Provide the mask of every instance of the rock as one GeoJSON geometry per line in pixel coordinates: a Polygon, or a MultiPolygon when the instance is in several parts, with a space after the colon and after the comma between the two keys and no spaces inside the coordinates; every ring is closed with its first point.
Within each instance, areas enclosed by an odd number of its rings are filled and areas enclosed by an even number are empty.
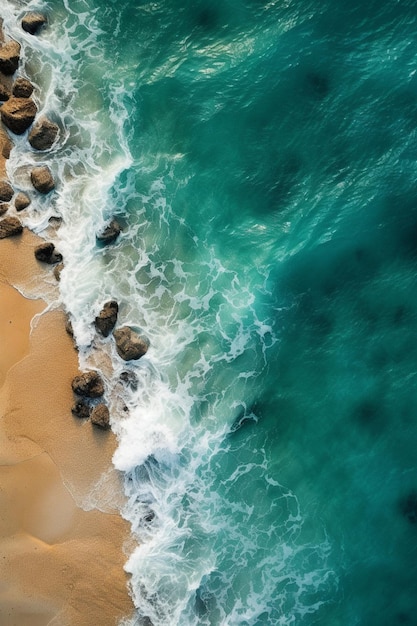
{"type": "Polygon", "coordinates": [[[32,123],[37,113],[37,108],[33,100],[29,98],[20,98],[12,97],[3,104],[0,110],[3,123],[15,134],[23,134],[32,123]]]}
{"type": "Polygon", "coordinates": [[[13,144],[9,136],[6,131],[2,128],[0,128],[0,152],[4,159],[8,159],[10,155],[10,152],[13,146],[13,144]]]}
{"type": "Polygon", "coordinates": [[[401,511],[405,518],[412,524],[417,524],[417,492],[413,489],[400,503],[401,511]]]}
{"type": "Polygon", "coordinates": [[[16,197],[15,200],[15,210],[19,212],[23,210],[29,206],[31,201],[30,200],[28,196],[24,193],[23,192],[19,192],[16,197]]]}
{"type": "Polygon", "coordinates": [[[131,360],[136,360],[142,357],[147,351],[150,343],[129,327],[125,326],[118,329],[113,333],[115,339],[117,352],[122,359],[126,361],[131,360]]]}
{"type": "Polygon", "coordinates": [[[37,150],[46,150],[52,147],[58,135],[59,129],[58,125],[48,119],[47,117],[43,116],[36,121],[31,130],[28,137],[29,142],[32,147],[37,150]]]}
{"type": "Polygon", "coordinates": [[[118,222],[114,218],[109,224],[100,234],[96,235],[97,242],[106,245],[114,242],[118,237],[121,231],[121,228],[118,222]]]}
{"type": "Polygon", "coordinates": [[[31,181],[35,189],[41,193],[46,194],[53,190],[55,186],[54,181],[52,174],[50,170],[47,166],[40,166],[34,168],[31,172],[31,181]]]}
{"type": "Polygon", "coordinates": [[[8,181],[2,180],[0,182],[0,202],[7,202],[11,200],[14,194],[14,191],[11,185],[8,181]]]}
{"type": "Polygon", "coordinates": [[[76,394],[84,397],[95,398],[101,397],[104,393],[104,384],[100,375],[95,371],[89,371],[75,377],[72,382],[72,389],[76,394]]]}
{"type": "Polygon", "coordinates": [[[47,19],[46,16],[40,13],[30,12],[25,15],[22,20],[21,24],[24,31],[29,33],[33,35],[37,33],[41,27],[47,23],[47,19]]]}
{"type": "Polygon", "coordinates": [[[9,204],[2,202],[0,202],[0,216],[4,215],[8,210],[9,208],[9,204]]]}
{"type": "Polygon", "coordinates": [[[34,253],[37,260],[49,264],[55,264],[61,262],[63,258],[61,254],[55,250],[55,245],[51,242],[47,242],[39,245],[35,247],[34,253]]]}
{"type": "Polygon", "coordinates": [[[120,380],[134,391],[136,391],[138,387],[138,378],[136,374],[134,372],[130,371],[123,371],[120,375],[120,380]]]}
{"type": "Polygon", "coordinates": [[[64,265],[62,262],[60,263],[54,267],[53,272],[55,279],[59,282],[61,277],[61,273],[64,267],[64,265]]]}
{"type": "Polygon", "coordinates": [[[6,217],[0,221],[0,239],[21,234],[23,230],[23,227],[19,219],[15,217],[6,217]]]}
{"type": "Polygon", "coordinates": [[[27,79],[23,77],[18,77],[15,81],[12,87],[12,93],[14,97],[21,98],[28,98],[32,95],[34,88],[31,82],[27,79]]]}
{"type": "Polygon", "coordinates": [[[6,75],[12,75],[17,69],[19,64],[20,56],[20,51],[21,45],[17,42],[12,40],[5,43],[0,46],[0,72],[6,75]]]}
{"type": "Polygon", "coordinates": [[[110,427],[110,416],[108,407],[105,404],[101,403],[94,407],[91,413],[91,422],[95,425],[102,429],[108,430],[110,427]]]}
{"type": "Polygon", "coordinates": [[[71,409],[72,414],[77,418],[86,419],[90,417],[91,411],[92,409],[90,405],[89,405],[85,402],[81,400],[80,400],[76,402],[75,403],[71,409]]]}
{"type": "Polygon", "coordinates": [[[117,320],[118,310],[119,309],[117,301],[111,300],[113,301],[106,302],[103,307],[99,314],[95,319],[95,324],[96,330],[106,337],[111,333],[115,325],[117,320]]]}
{"type": "Polygon", "coordinates": [[[5,101],[7,100],[12,96],[10,88],[2,78],[0,75],[0,101],[5,101]]]}

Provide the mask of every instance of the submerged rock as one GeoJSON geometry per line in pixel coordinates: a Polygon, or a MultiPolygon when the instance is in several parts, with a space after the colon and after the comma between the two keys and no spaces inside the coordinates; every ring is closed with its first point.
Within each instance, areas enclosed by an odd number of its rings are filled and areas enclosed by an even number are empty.
{"type": "Polygon", "coordinates": [[[11,200],[14,194],[14,192],[13,188],[9,182],[4,180],[0,180],[0,202],[7,202],[11,200]]]}
{"type": "Polygon", "coordinates": [[[92,410],[91,406],[85,402],[81,400],[80,400],[76,402],[75,403],[71,409],[71,411],[74,416],[78,418],[85,419],[89,418],[92,410]]]}
{"type": "Polygon", "coordinates": [[[417,491],[413,490],[404,498],[401,500],[400,505],[401,511],[405,518],[412,524],[417,524],[417,491]]]}
{"type": "Polygon", "coordinates": [[[95,425],[102,429],[108,430],[110,427],[110,416],[108,407],[103,403],[99,403],[101,404],[96,405],[91,412],[91,422],[95,425]]]}
{"type": "Polygon", "coordinates": [[[29,127],[32,123],[37,113],[37,107],[33,100],[29,98],[20,98],[12,97],[3,104],[0,110],[3,123],[15,134],[23,134],[29,127]]]}
{"type": "Polygon", "coordinates": [[[121,228],[118,222],[114,218],[105,229],[101,233],[96,235],[97,242],[106,245],[112,243],[117,239],[121,232],[121,228]]]}
{"type": "Polygon", "coordinates": [[[55,264],[61,262],[63,258],[61,254],[57,252],[53,243],[51,242],[47,242],[39,245],[35,247],[34,253],[37,260],[49,264],[55,264]]]}
{"type": "Polygon", "coordinates": [[[12,75],[18,68],[20,57],[20,51],[21,47],[19,43],[13,40],[6,42],[0,46],[0,70],[3,74],[8,75],[12,75]]]}
{"type": "Polygon", "coordinates": [[[89,371],[75,377],[72,382],[72,389],[76,394],[84,397],[97,398],[104,395],[104,384],[100,375],[95,371],[89,371]]]}
{"type": "Polygon", "coordinates": [[[22,233],[23,229],[22,224],[18,218],[14,217],[6,217],[0,221],[0,239],[4,238],[18,235],[22,233]]]}
{"type": "Polygon", "coordinates": [[[29,134],[28,139],[30,144],[34,149],[42,151],[51,148],[57,138],[59,131],[58,125],[47,118],[48,117],[43,116],[36,121],[29,134]]]}
{"type": "Polygon", "coordinates": [[[95,319],[95,324],[96,330],[106,337],[111,333],[115,325],[117,320],[118,310],[119,309],[117,301],[111,300],[113,301],[106,302],[103,307],[99,314],[95,319]]]}
{"type": "Polygon", "coordinates": [[[128,326],[124,326],[114,331],[113,335],[115,339],[117,352],[122,359],[126,361],[131,360],[136,360],[142,357],[147,351],[149,346],[149,342],[128,326]]]}
{"type": "Polygon", "coordinates": [[[20,212],[29,206],[31,201],[30,200],[28,196],[24,193],[23,192],[19,192],[16,197],[15,200],[15,205],[16,211],[20,212]]]}
{"type": "Polygon", "coordinates": [[[23,77],[18,77],[15,81],[12,87],[12,93],[14,97],[21,98],[28,98],[32,95],[34,88],[31,82],[27,79],[23,77]]]}
{"type": "Polygon", "coordinates": [[[132,371],[125,370],[127,371],[123,371],[120,375],[120,380],[134,391],[137,390],[138,386],[138,378],[136,374],[132,371]]]}
{"type": "Polygon", "coordinates": [[[40,166],[34,168],[31,172],[31,181],[35,189],[41,193],[46,194],[53,190],[55,186],[54,180],[52,174],[50,170],[47,166],[40,166]]]}
{"type": "Polygon", "coordinates": [[[22,20],[21,24],[24,31],[29,33],[33,35],[37,33],[41,27],[47,23],[47,19],[45,15],[35,12],[30,12],[25,15],[22,20]]]}

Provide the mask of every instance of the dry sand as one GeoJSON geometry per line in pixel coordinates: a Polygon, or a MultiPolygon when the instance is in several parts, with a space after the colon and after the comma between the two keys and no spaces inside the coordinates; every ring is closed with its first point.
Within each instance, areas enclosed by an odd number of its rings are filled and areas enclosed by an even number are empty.
{"type": "Polygon", "coordinates": [[[70,379],[78,373],[77,356],[70,338],[64,330],[64,314],[57,310],[40,315],[30,336],[30,319],[46,307],[42,300],[27,300],[8,283],[23,284],[34,272],[41,278],[51,270],[43,270],[34,258],[33,249],[38,239],[26,230],[21,238],[0,240],[0,386],[0,625],[5,626],[104,626],[117,624],[122,617],[132,613],[132,604],[127,591],[127,577],[123,570],[124,561],[123,544],[129,537],[128,525],[107,502],[108,490],[117,487],[118,477],[114,470],[109,472],[115,441],[112,433],[98,430],[71,415],[70,408],[73,402],[70,379]],[[73,499],[86,502],[95,484],[98,498],[107,512],[81,510],[73,499]],[[107,473],[106,481],[100,478],[107,473]]]}

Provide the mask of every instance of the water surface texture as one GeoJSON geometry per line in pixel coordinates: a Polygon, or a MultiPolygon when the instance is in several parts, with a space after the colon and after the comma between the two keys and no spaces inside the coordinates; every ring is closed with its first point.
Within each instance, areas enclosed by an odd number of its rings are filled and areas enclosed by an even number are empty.
{"type": "MultiPolygon", "coordinates": [[[[40,108],[61,123],[61,142],[50,158],[61,183],[52,204],[37,203],[27,223],[42,233],[51,214],[65,218],[57,237],[67,263],[61,279],[61,298],[71,315],[83,365],[95,366],[100,350],[111,355],[115,373],[108,377],[113,425],[120,442],[113,462],[123,472],[128,503],[124,511],[140,544],[127,561],[137,613],[133,624],[161,626],[390,626],[417,623],[417,401],[416,284],[417,248],[417,5],[415,1],[192,0],[51,0],[44,4],[7,2],[6,23],[12,34],[16,19],[27,7],[46,10],[51,23],[38,39],[26,35],[26,70],[42,89],[40,108]],[[91,322],[106,299],[120,301],[120,321],[138,328],[152,343],[146,357],[127,366],[138,382],[123,387],[118,378],[126,366],[117,356],[111,340],[96,342],[91,322]],[[94,236],[113,215],[124,225],[117,245],[99,249],[94,236]]],[[[27,155],[23,159],[42,161],[46,155],[27,155]]]]}

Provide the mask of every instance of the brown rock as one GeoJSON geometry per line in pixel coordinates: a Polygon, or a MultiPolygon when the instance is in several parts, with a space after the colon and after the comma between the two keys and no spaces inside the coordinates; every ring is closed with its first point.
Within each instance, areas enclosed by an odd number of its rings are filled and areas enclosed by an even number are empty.
{"type": "Polygon", "coordinates": [[[78,395],[85,397],[96,398],[101,397],[104,393],[104,384],[100,375],[95,371],[88,371],[74,378],[72,382],[72,390],[78,395]]]}
{"type": "Polygon", "coordinates": [[[0,202],[0,216],[4,215],[8,210],[9,208],[9,204],[2,202],[0,202]]]}
{"type": "Polygon", "coordinates": [[[85,419],[89,418],[92,410],[91,406],[86,403],[85,401],[81,400],[80,400],[76,402],[75,403],[71,409],[72,414],[76,417],[78,418],[85,419]]]}
{"type": "Polygon", "coordinates": [[[3,158],[8,159],[10,155],[10,152],[13,146],[13,144],[9,136],[6,131],[2,128],[0,128],[0,152],[3,157],[3,158]]]}
{"type": "Polygon", "coordinates": [[[4,103],[0,110],[3,123],[15,134],[23,134],[32,123],[37,112],[37,107],[31,98],[20,98],[12,97],[4,103]]]}
{"type": "Polygon", "coordinates": [[[17,42],[12,40],[5,43],[0,46],[0,70],[3,74],[8,75],[12,75],[17,69],[19,64],[20,56],[20,51],[21,45],[17,42]]]}
{"type": "Polygon", "coordinates": [[[24,193],[23,192],[19,192],[16,197],[15,200],[15,210],[19,212],[23,210],[29,206],[31,201],[30,200],[28,196],[24,193]]]}
{"type": "Polygon", "coordinates": [[[32,95],[34,88],[31,82],[27,79],[23,77],[18,77],[14,83],[12,87],[12,93],[14,97],[21,98],[28,98],[32,95]]]}
{"type": "Polygon", "coordinates": [[[67,333],[70,337],[74,339],[74,333],[72,323],[68,316],[65,325],[65,329],[67,333]]]}
{"type": "Polygon", "coordinates": [[[53,177],[50,170],[47,166],[40,166],[34,168],[31,172],[31,181],[35,189],[41,193],[46,194],[53,190],[55,186],[53,177]]]}
{"type": "Polygon", "coordinates": [[[0,221],[0,239],[21,234],[23,230],[23,227],[19,219],[15,217],[6,217],[0,221]]]}
{"type": "Polygon", "coordinates": [[[115,339],[117,352],[122,359],[126,361],[131,360],[136,360],[142,357],[147,351],[150,343],[129,327],[125,326],[118,329],[113,333],[115,339]]]}
{"type": "Polygon", "coordinates": [[[91,413],[91,422],[95,425],[102,429],[108,430],[110,427],[110,416],[108,407],[105,404],[101,403],[94,407],[91,413]]]}
{"type": "Polygon", "coordinates": [[[63,258],[61,254],[55,250],[55,245],[51,242],[47,242],[39,245],[35,247],[34,253],[37,260],[49,264],[55,264],[61,262],[63,258]]]}
{"type": "Polygon", "coordinates": [[[4,101],[8,100],[11,96],[11,91],[9,86],[1,75],[0,76],[0,101],[4,101]]]}
{"type": "Polygon", "coordinates": [[[58,135],[59,129],[58,125],[51,121],[47,117],[43,116],[36,121],[31,130],[28,137],[29,142],[32,147],[37,150],[46,150],[52,147],[58,135]]]}
{"type": "Polygon", "coordinates": [[[96,235],[97,242],[106,245],[114,242],[118,237],[121,231],[121,228],[118,222],[114,218],[109,224],[100,234],[96,235]]]}
{"type": "Polygon", "coordinates": [[[47,23],[47,19],[46,16],[40,13],[30,12],[25,15],[22,20],[22,26],[23,30],[33,35],[37,33],[41,27],[47,23]]]}
{"type": "Polygon", "coordinates": [[[0,202],[7,202],[11,200],[14,194],[14,191],[12,187],[8,181],[2,180],[0,182],[0,202]]]}
{"type": "MultiPolygon", "coordinates": [[[[64,267],[64,265],[62,262],[60,263],[54,267],[53,272],[55,279],[59,282],[61,277],[61,273],[64,267]]],[[[73,336],[73,333],[72,334],[73,336]]]]}
{"type": "Polygon", "coordinates": [[[113,301],[106,302],[98,316],[95,319],[95,324],[96,330],[106,337],[111,333],[115,325],[117,320],[118,310],[119,309],[117,301],[111,300],[113,301]]]}

